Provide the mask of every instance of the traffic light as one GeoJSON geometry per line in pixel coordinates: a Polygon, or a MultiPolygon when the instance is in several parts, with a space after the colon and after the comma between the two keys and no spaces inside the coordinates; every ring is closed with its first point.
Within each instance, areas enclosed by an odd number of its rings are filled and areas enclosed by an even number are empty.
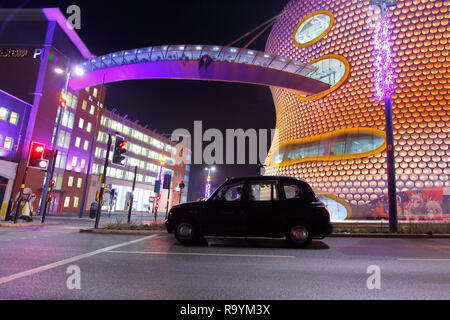
{"type": "Polygon", "coordinates": [[[49,183],[48,191],[47,196],[47,201],[50,201],[53,197],[52,192],[55,185],[55,180],[52,179],[49,183]]]}
{"type": "Polygon", "coordinates": [[[49,160],[44,158],[45,148],[45,144],[32,141],[30,147],[28,161],[27,166],[30,167],[37,168],[43,170],[47,170],[49,162],[49,160]]]}
{"type": "Polygon", "coordinates": [[[67,98],[65,94],[63,93],[61,93],[60,96],[60,107],[64,109],[67,109],[67,98]]]}
{"type": "Polygon", "coordinates": [[[170,189],[171,179],[171,175],[169,174],[164,174],[163,189],[170,189]]]}
{"type": "Polygon", "coordinates": [[[114,149],[112,162],[115,164],[122,165],[120,166],[125,166],[126,161],[126,157],[122,155],[127,151],[126,148],[127,142],[123,137],[117,136],[116,136],[114,149]]]}
{"type": "Polygon", "coordinates": [[[161,183],[160,179],[159,181],[158,179],[156,182],[155,180],[155,184],[154,191],[157,195],[158,194],[160,193],[161,183]]]}
{"type": "Polygon", "coordinates": [[[110,192],[110,198],[113,200],[115,197],[115,191],[116,193],[115,189],[111,189],[110,192]]]}

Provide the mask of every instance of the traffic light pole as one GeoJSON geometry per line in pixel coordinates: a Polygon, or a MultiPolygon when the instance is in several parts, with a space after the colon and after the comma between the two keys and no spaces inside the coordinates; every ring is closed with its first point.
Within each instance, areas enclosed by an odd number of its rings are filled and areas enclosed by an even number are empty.
{"type": "MultiPolygon", "coordinates": [[[[56,161],[58,150],[55,150],[55,151],[52,158],[51,172],[50,177],[50,181],[53,180],[54,172],[56,161]]],[[[44,223],[45,220],[48,203],[50,202],[51,198],[48,194],[47,194],[43,212],[42,217],[41,223],[44,223]]],[[[51,191],[49,186],[48,188],[48,192],[52,192],[51,191]]],[[[51,187],[52,189],[53,187],[53,186],[51,187]]]]}
{"type": "Polygon", "coordinates": [[[133,207],[134,193],[136,181],[137,172],[137,168],[139,167],[135,166],[134,174],[134,178],[133,182],[132,189],[130,197],[130,201],[128,211],[128,219],[127,221],[129,225],[131,220],[132,205],[133,207]]]}
{"type": "Polygon", "coordinates": [[[97,229],[99,224],[100,216],[101,212],[102,202],[105,186],[106,176],[109,159],[109,156],[112,143],[112,139],[111,134],[108,134],[108,139],[106,156],[103,173],[101,183],[101,187],[100,189],[98,201],[99,201],[97,209],[95,224],[95,229],[97,229]]]}

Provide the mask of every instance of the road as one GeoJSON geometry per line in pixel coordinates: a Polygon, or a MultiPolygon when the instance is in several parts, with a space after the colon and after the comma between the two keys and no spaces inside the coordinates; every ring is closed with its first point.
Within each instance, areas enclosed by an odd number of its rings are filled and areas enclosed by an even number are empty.
{"type": "Polygon", "coordinates": [[[0,299],[152,299],[169,300],[237,300],[364,299],[450,299],[450,239],[381,239],[329,238],[313,242],[308,249],[295,249],[287,247],[283,240],[269,239],[250,240],[240,239],[209,239],[209,246],[184,247],[178,244],[171,234],[156,234],[148,236],[91,234],[79,233],[78,226],[63,225],[29,228],[0,228],[0,299]],[[372,273],[367,273],[369,266],[378,266],[380,273],[380,289],[368,289],[367,282],[372,273]]]}

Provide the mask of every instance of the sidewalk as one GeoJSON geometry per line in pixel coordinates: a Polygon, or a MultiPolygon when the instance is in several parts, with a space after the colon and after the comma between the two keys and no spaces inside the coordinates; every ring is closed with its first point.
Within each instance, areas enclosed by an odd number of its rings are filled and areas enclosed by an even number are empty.
{"type": "MultiPolygon", "coordinates": [[[[0,228],[29,227],[59,225],[65,225],[76,226],[82,228],[93,228],[95,223],[95,219],[91,219],[88,214],[83,215],[82,218],[78,218],[78,213],[71,213],[67,214],[46,215],[45,222],[41,224],[42,216],[33,216],[33,222],[26,222],[22,219],[18,219],[16,224],[11,221],[4,221],[4,217],[1,218],[0,223],[0,228]]],[[[110,224],[121,222],[127,222],[129,214],[121,212],[116,212],[109,215],[108,213],[102,212],[99,223],[99,227],[104,227],[110,224]]],[[[130,222],[140,224],[149,224],[156,221],[155,220],[154,214],[132,213],[130,222]]],[[[157,221],[162,223],[165,219],[165,213],[158,213],[157,217],[157,221]]]]}

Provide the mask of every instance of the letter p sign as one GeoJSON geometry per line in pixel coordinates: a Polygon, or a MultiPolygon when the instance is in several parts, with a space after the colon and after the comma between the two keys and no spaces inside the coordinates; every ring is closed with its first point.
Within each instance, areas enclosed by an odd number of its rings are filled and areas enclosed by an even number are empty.
{"type": "Polygon", "coordinates": [[[44,49],[42,48],[36,48],[34,51],[33,55],[33,59],[42,59],[42,55],[44,51],[44,49]]]}

